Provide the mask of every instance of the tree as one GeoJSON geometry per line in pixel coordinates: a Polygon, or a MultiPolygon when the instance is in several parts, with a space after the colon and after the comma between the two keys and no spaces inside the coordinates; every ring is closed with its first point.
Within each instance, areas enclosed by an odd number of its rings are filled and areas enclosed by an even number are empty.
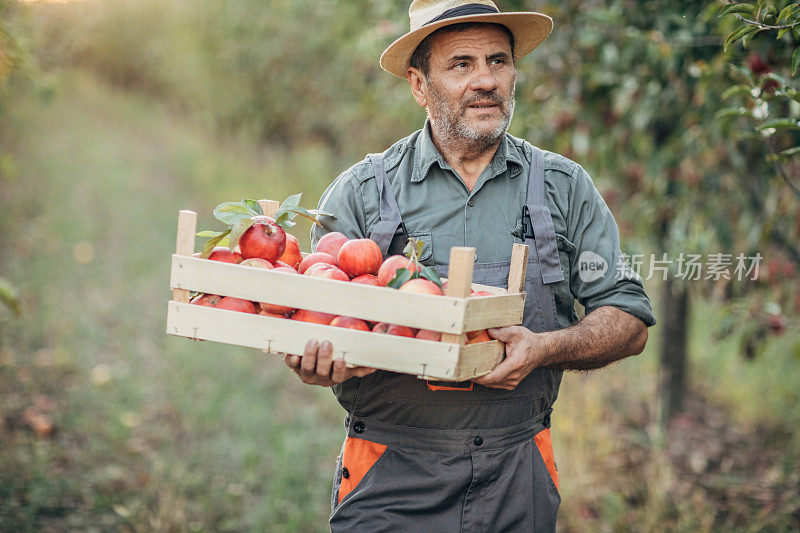
{"type": "MultiPolygon", "coordinates": [[[[797,239],[797,228],[781,228],[791,205],[782,201],[788,183],[776,174],[772,163],[752,146],[752,136],[743,141],[731,134],[738,126],[719,118],[725,106],[723,92],[734,82],[730,65],[742,65],[745,56],[732,48],[726,54],[719,13],[722,3],[710,3],[698,9],[698,2],[676,0],[640,1],[618,0],[576,1],[562,3],[552,14],[558,26],[545,45],[545,51],[520,64],[520,82],[536,86],[523,92],[519,115],[525,123],[522,135],[544,146],[574,156],[596,176],[611,176],[612,187],[602,192],[617,216],[624,239],[633,250],[652,247],[654,259],[669,258],[670,266],[661,286],[660,395],[664,422],[681,410],[686,391],[688,320],[691,310],[690,286],[678,258],[739,251],[750,258],[763,249],[782,246],[788,250],[797,239]]],[[[797,36],[786,32],[774,45],[776,58],[785,58],[797,44],[797,36]]],[[[697,289],[707,295],[731,283],[724,279],[707,279],[704,271],[697,289]]],[[[779,124],[761,124],[761,132],[779,124]]],[[[783,157],[795,155],[784,150],[783,157]]]]}

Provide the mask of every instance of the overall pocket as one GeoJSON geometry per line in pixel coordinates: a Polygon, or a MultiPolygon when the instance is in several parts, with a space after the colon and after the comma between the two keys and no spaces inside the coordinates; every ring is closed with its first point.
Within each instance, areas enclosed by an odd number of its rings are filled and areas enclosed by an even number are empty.
{"type": "Polygon", "coordinates": [[[340,504],[347,495],[353,491],[382,456],[388,446],[348,436],[345,442],[342,454],[341,469],[337,474],[341,478],[336,503],[340,504]]]}

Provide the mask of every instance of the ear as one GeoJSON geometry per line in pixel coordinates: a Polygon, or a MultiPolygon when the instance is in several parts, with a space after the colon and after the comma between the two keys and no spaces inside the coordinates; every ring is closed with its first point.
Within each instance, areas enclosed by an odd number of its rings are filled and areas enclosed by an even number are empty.
{"type": "Polygon", "coordinates": [[[412,94],[419,105],[423,107],[427,107],[427,100],[425,94],[427,90],[427,83],[425,75],[418,69],[414,67],[409,67],[407,71],[407,79],[411,89],[412,94]]]}

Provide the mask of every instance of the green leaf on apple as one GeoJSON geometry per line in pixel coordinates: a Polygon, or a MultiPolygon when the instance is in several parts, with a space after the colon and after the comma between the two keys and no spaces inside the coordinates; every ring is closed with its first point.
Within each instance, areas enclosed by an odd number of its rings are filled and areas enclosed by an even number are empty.
{"type": "Polygon", "coordinates": [[[299,194],[292,195],[286,198],[280,205],[280,209],[287,209],[291,207],[295,207],[299,206],[302,195],[302,193],[297,193],[299,194]]]}
{"type": "Polygon", "coordinates": [[[405,268],[399,268],[396,272],[394,277],[386,286],[391,288],[398,289],[405,283],[414,277],[417,272],[412,272],[405,268]]]}
{"type": "Polygon", "coordinates": [[[236,222],[232,227],[230,231],[229,241],[228,245],[229,249],[233,252],[238,244],[239,239],[245,232],[248,229],[252,226],[253,222],[250,218],[242,219],[236,222]]]}
{"type": "Polygon", "coordinates": [[[227,225],[232,226],[239,220],[252,217],[254,214],[248,206],[238,202],[226,202],[219,205],[214,209],[213,214],[215,218],[227,225]]]}
{"type": "Polygon", "coordinates": [[[202,231],[198,232],[195,235],[199,237],[208,238],[216,237],[222,235],[223,232],[207,230],[202,231]]]}
{"type": "Polygon", "coordinates": [[[228,229],[221,233],[217,236],[210,239],[204,244],[200,257],[206,259],[209,257],[212,251],[215,246],[220,245],[221,241],[227,237],[230,233],[232,229],[228,229]]]}
{"type": "Polygon", "coordinates": [[[318,216],[316,217],[321,216],[329,217],[335,219],[335,215],[316,209],[310,209],[306,211],[311,215],[318,216]]]}
{"type": "Polygon", "coordinates": [[[422,269],[419,274],[420,277],[427,279],[438,285],[441,288],[443,288],[443,284],[441,279],[438,273],[433,266],[427,266],[422,269]]]}
{"type": "Polygon", "coordinates": [[[418,258],[422,255],[422,252],[424,248],[424,242],[418,239],[411,237],[408,242],[403,251],[403,255],[412,259],[418,262],[418,258]]]}
{"type": "Polygon", "coordinates": [[[276,214],[276,225],[277,225],[285,229],[289,229],[297,224],[293,220],[294,214],[288,211],[281,212],[280,209],[276,214]]]}
{"type": "Polygon", "coordinates": [[[241,203],[248,207],[253,213],[253,215],[264,215],[263,209],[260,204],[255,200],[242,198],[241,203]]]}

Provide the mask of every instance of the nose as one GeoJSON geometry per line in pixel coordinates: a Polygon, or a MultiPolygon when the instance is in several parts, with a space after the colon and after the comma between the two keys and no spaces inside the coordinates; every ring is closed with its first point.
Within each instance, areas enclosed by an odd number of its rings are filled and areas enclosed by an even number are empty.
{"type": "Polygon", "coordinates": [[[481,90],[490,92],[498,88],[498,82],[494,74],[487,63],[483,62],[474,72],[474,75],[471,80],[470,88],[473,90],[481,90]]]}

